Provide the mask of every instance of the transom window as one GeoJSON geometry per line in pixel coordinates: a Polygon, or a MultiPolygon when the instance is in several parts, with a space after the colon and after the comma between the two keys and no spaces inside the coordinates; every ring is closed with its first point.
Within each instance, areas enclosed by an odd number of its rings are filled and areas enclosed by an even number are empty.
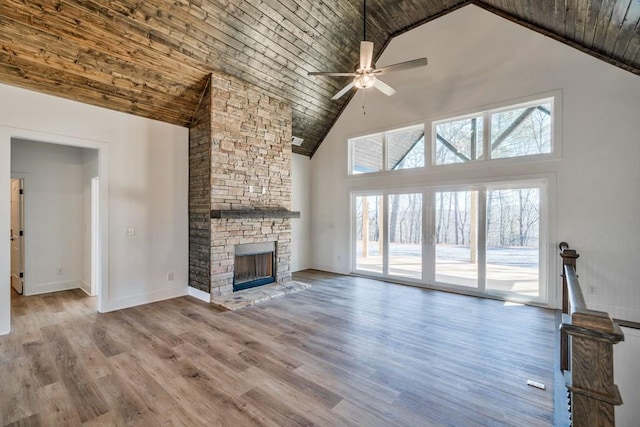
{"type": "Polygon", "coordinates": [[[433,123],[433,165],[440,165],[506,158],[547,154],[551,153],[553,147],[552,130],[553,98],[483,112],[460,118],[442,120],[433,123]]]}
{"type": "Polygon", "coordinates": [[[554,153],[554,96],[529,102],[473,113],[460,117],[455,117],[429,122],[431,133],[429,138],[425,138],[425,126],[420,125],[353,138],[349,140],[349,171],[351,175],[458,164],[475,164],[492,160],[532,156],[542,156],[554,153]],[[426,152],[432,153],[425,157],[426,152]]]}

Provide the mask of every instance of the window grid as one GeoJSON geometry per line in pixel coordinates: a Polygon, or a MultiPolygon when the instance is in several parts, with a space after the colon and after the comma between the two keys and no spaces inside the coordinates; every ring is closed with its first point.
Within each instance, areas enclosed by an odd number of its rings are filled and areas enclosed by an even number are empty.
{"type": "Polygon", "coordinates": [[[556,153],[554,121],[555,111],[554,106],[556,95],[522,103],[517,103],[460,116],[429,122],[425,125],[418,125],[386,131],[348,139],[349,161],[348,175],[377,173],[388,173],[403,169],[425,169],[454,164],[475,164],[499,160],[518,158],[548,158],[556,153]],[[425,130],[430,126],[429,142],[425,136],[425,130]]]}

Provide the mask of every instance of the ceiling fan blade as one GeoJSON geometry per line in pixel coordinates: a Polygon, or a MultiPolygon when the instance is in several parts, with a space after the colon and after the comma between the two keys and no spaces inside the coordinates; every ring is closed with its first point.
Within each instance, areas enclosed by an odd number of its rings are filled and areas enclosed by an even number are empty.
{"type": "Polygon", "coordinates": [[[374,87],[381,91],[383,93],[388,96],[391,96],[396,93],[396,90],[392,88],[392,87],[378,79],[376,79],[374,83],[374,87]]]}
{"type": "Polygon", "coordinates": [[[377,69],[374,72],[377,74],[406,70],[414,68],[426,66],[428,63],[427,58],[421,58],[412,60],[391,65],[377,69]]]}
{"type": "Polygon", "coordinates": [[[332,99],[332,100],[336,100],[343,96],[346,93],[352,88],[354,87],[354,83],[352,82],[351,82],[338,92],[332,99]]]}
{"type": "Polygon", "coordinates": [[[373,42],[365,41],[361,41],[360,46],[360,69],[367,69],[371,68],[373,57],[373,42]]]}
{"type": "Polygon", "coordinates": [[[356,76],[356,73],[351,73],[331,72],[308,72],[308,76],[315,76],[313,75],[322,76],[335,76],[333,77],[342,76],[348,76],[352,77],[356,76]]]}

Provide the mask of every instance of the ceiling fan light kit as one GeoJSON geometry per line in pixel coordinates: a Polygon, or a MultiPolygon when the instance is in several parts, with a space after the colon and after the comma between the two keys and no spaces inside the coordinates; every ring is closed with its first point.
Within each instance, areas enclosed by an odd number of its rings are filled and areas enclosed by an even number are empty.
{"type": "Polygon", "coordinates": [[[353,80],[332,97],[332,101],[340,98],[354,87],[357,89],[365,89],[374,87],[386,95],[390,96],[396,93],[395,89],[380,80],[377,76],[381,74],[411,69],[427,65],[427,58],[422,58],[395,64],[378,69],[373,66],[373,42],[366,41],[366,0],[363,0],[363,41],[360,42],[360,55],[359,68],[354,72],[308,72],[309,77],[313,75],[335,77],[353,77],[353,80]]]}

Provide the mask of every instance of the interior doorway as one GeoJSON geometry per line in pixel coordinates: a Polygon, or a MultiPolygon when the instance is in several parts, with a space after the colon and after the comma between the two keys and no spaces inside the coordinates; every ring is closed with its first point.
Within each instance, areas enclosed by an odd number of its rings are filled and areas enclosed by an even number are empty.
{"type": "Polygon", "coordinates": [[[98,248],[100,244],[99,161],[99,149],[43,142],[25,138],[11,138],[11,244],[11,284],[18,294],[26,296],[66,291],[83,292],[90,297],[95,297],[99,294],[101,280],[99,279],[101,259],[98,248]]]}
{"type": "MultiPolygon", "coordinates": [[[[36,226],[60,231],[60,214],[55,218],[51,208],[56,204],[68,203],[63,200],[68,188],[81,179],[83,186],[82,194],[83,208],[81,229],[83,244],[81,251],[83,274],[90,288],[91,281],[91,220],[90,216],[91,178],[99,176],[99,188],[98,237],[95,245],[100,247],[94,262],[99,280],[95,280],[95,307],[98,312],[110,311],[108,274],[109,270],[109,145],[105,142],[30,130],[13,128],[0,125],[0,170],[5,177],[4,181],[0,178],[0,203],[6,207],[0,210],[0,231],[6,238],[11,236],[11,178],[22,178],[24,191],[22,264],[24,273],[20,284],[25,295],[29,294],[30,279],[40,285],[39,293],[49,292],[45,287],[63,281],[74,280],[71,269],[65,268],[64,260],[53,260],[61,251],[61,242],[55,238],[46,240],[55,244],[45,250],[39,239],[34,239],[36,226]],[[44,146],[56,146],[68,150],[73,148],[86,149],[70,163],[55,171],[35,165],[20,164],[15,157],[16,147],[24,142],[39,143],[44,146]],[[78,177],[67,177],[63,192],[50,191],[53,181],[67,174],[81,163],[86,164],[90,157],[92,165],[91,172],[78,177]],[[42,194],[36,185],[41,185],[49,197],[39,205],[33,203],[32,194],[42,194]],[[36,174],[45,174],[47,179],[33,181],[36,174]],[[41,276],[32,277],[32,267],[38,269],[41,276]],[[30,219],[30,213],[36,215],[30,219]],[[63,268],[59,275],[59,267],[63,268]]],[[[5,241],[5,245],[0,245],[0,336],[11,332],[12,299],[22,299],[12,285],[11,263],[11,242],[5,241]]],[[[49,161],[57,154],[48,152],[40,158],[49,161]]],[[[61,235],[65,237],[72,235],[65,230],[61,235]]],[[[71,225],[80,223],[80,219],[74,220],[71,225]]],[[[82,292],[75,287],[75,292],[82,292]]]]}
{"type": "Polygon", "coordinates": [[[24,184],[24,180],[20,178],[11,178],[11,231],[10,242],[11,250],[10,254],[11,258],[11,285],[20,296],[24,293],[24,242],[23,238],[24,234],[24,204],[23,200],[24,184]]]}

